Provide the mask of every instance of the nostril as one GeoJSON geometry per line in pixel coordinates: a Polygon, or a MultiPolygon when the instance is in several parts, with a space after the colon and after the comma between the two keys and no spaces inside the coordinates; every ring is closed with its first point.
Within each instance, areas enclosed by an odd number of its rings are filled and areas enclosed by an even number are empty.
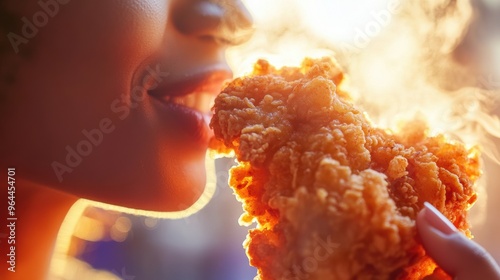
{"type": "Polygon", "coordinates": [[[240,1],[191,1],[184,1],[184,6],[179,7],[172,15],[175,27],[182,33],[186,35],[199,37],[198,39],[215,41],[221,44],[228,45],[234,45],[242,43],[249,39],[253,32],[253,24],[251,16],[240,1]]]}

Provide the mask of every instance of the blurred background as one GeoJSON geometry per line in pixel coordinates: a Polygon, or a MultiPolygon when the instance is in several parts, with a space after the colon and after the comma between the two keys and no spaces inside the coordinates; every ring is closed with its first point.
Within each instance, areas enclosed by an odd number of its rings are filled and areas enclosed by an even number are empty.
{"type": "Polygon", "coordinates": [[[128,215],[118,212],[105,210],[95,207],[87,207],[79,218],[75,231],[72,236],[69,248],[69,256],[63,269],[57,273],[61,279],[122,279],[126,280],[155,279],[180,279],[191,280],[200,279],[213,280],[236,279],[253,279],[257,271],[249,265],[242,244],[248,229],[238,225],[238,219],[242,212],[241,204],[237,202],[227,184],[228,176],[227,170],[235,163],[233,159],[224,158],[216,160],[217,188],[210,202],[198,213],[182,219],[170,220],[128,215]]]}
{"type": "MultiPolygon", "coordinates": [[[[257,58],[266,58],[276,65],[298,65],[305,56],[335,56],[349,75],[351,92],[356,102],[368,112],[375,124],[397,130],[397,121],[418,114],[426,118],[434,133],[446,133],[469,144],[479,144],[483,147],[484,175],[478,188],[479,200],[471,211],[472,229],[476,241],[482,244],[500,263],[500,220],[494,216],[500,209],[500,104],[500,0],[432,0],[414,1],[382,0],[314,0],[308,1],[272,0],[250,0],[244,1],[254,17],[256,30],[254,38],[243,46],[229,50],[227,57],[237,76],[247,74],[257,58]]],[[[231,159],[219,159],[216,163],[217,188],[213,198],[206,207],[190,217],[176,220],[157,219],[129,215],[88,206],[80,217],[70,241],[67,263],[57,274],[61,279],[149,279],[198,280],[253,279],[256,273],[255,269],[249,266],[242,244],[248,229],[238,225],[238,218],[242,213],[241,204],[237,202],[227,184],[227,171],[235,162],[231,159]]]]}

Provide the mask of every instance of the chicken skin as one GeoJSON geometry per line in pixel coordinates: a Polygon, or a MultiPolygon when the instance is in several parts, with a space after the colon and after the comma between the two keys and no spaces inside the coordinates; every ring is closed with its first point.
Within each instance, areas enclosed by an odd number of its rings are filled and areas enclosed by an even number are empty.
{"type": "Polygon", "coordinates": [[[478,147],[467,148],[464,144],[447,139],[444,135],[429,136],[424,121],[409,121],[396,132],[374,127],[364,112],[355,105],[343,87],[346,78],[337,63],[329,58],[304,60],[301,67],[276,69],[263,59],[257,62],[251,75],[233,80],[215,100],[214,113],[211,123],[215,136],[211,144],[213,149],[225,152],[233,151],[239,164],[230,170],[230,183],[245,212],[240,221],[248,225],[256,221],[256,228],[250,230],[244,245],[252,265],[258,269],[257,280],[314,279],[422,279],[428,276],[447,280],[446,275],[427,255],[420,243],[415,226],[416,215],[426,201],[434,205],[461,231],[471,238],[466,213],[476,199],[474,185],[480,174],[478,147]]]}

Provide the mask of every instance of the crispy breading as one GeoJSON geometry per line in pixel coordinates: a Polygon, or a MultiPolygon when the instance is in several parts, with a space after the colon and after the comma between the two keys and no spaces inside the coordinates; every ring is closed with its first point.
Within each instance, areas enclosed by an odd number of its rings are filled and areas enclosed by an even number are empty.
{"type": "MultiPolygon", "coordinates": [[[[342,88],[344,74],[333,60],[325,58],[320,60],[305,59],[301,68],[290,67],[277,70],[264,60],[258,61],[251,76],[234,79],[215,100],[215,113],[211,123],[216,138],[227,148],[234,150],[239,165],[231,169],[230,185],[243,205],[245,213],[240,219],[245,224],[257,222],[257,228],[250,230],[245,245],[251,264],[259,269],[257,279],[420,279],[435,272],[436,265],[426,254],[418,239],[414,219],[426,200],[432,204],[452,221],[454,225],[470,237],[466,215],[476,196],[473,186],[479,175],[479,154],[476,148],[467,149],[463,144],[447,140],[443,135],[428,137],[425,123],[418,121],[409,123],[397,133],[374,127],[342,88]]],[[[446,275],[437,268],[435,275],[446,275]]]]}

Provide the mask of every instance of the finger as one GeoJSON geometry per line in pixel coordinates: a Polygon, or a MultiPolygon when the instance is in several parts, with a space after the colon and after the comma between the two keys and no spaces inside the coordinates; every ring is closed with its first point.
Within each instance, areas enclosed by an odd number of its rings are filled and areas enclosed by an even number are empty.
{"type": "Polygon", "coordinates": [[[498,266],[491,256],[480,246],[476,243],[468,239],[454,227],[452,223],[441,214],[438,210],[428,203],[424,203],[425,208],[417,215],[417,228],[425,249],[441,268],[451,275],[461,279],[500,279],[500,270],[498,266]]]}

